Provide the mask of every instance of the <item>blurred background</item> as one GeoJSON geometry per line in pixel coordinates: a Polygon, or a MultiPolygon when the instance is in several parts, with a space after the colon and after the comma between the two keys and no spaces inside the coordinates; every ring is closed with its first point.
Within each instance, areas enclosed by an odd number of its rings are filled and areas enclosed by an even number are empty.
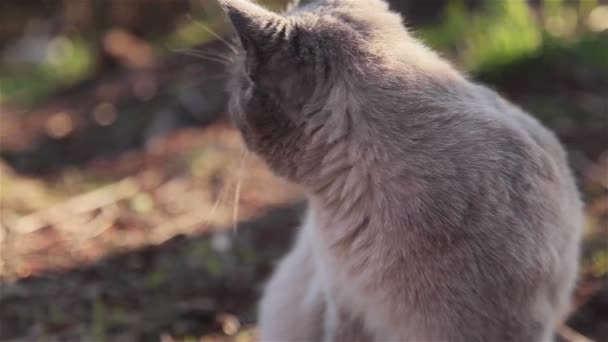
{"type": "MultiPolygon", "coordinates": [[[[244,152],[238,133],[231,127],[225,109],[225,65],[229,50],[220,37],[230,37],[231,29],[214,0],[1,0],[0,9],[0,341],[251,341],[255,335],[255,305],[262,283],[290,243],[304,205],[298,189],[274,177],[257,158],[244,152]]],[[[608,341],[608,1],[591,0],[569,1],[477,0],[393,0],[390,6],[403,13],[415,34],[476,79],[486,83],[531,112],[557,133],[566,145],[586,204],[585,244],[580,279],[570,317],[558,333],[563,341],[608,341]]],[[[270,8],[284,9],[284,1],[264,1],[270,8]]]]}

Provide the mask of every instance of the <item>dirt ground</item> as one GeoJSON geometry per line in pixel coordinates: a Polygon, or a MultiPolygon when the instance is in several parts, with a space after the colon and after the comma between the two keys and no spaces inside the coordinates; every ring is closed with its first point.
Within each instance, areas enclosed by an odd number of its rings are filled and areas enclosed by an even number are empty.
{"type": "MultiPolygon", "coordinates": [[[[255,308],[261,287],[277,260],[289,247],[305,205],[300,190],[273,176],[260,160],[245,152],[238,134],[222,115],[192,117],[182,113],[188,111],[190,79],[217,77],[212,68],[180,62],[163,70],[105,77],[67,91],[49,102],[27,110],[0,108],[2,155],[0,165],[0,341],[252,341],[255,337],[255,308]],[[129,87],[155,90],[155,99],[133,97],[129,87]],[[178,100],[163,85],[179,83],[189,85],[179,89],[178,100]],[[182,117],[167,123],[166,117],[182,117]]],[[[608,341],[608,125],[605,75],[590,69],[579,70],[566,60],[551,66],[555,71],[542,70],[549,78],[536,75],[534,65],[523,65],[512,72],[528,78],[502,76],[499,82],[489,76],[485,81],[498,83],[500,92],[529,108],[571,108],[577,113],[590,106],[590,112],[598,114],[575,122],[567,117],[543,118],[565,141],[586,203],[587,221],[581,276],[570,318],[559,332],[562,341],[608,341]]],[[[213,92],[221,85],[206,83],[213,92]]]]}
{"type": "MultiPolygon", "coordinates": [[[[254,337],[255,307],[261,285],[278,259],[289,247],[295,227],[305,206],[297,189],[273,177],[261,162],[250,156],[243,167],[240,140],[236,131],[221,122],[201,128],[180,130],[168,136],[146,152],[132,152],[128,155],[91,161],[78,170],[80,179],[70,181],[70,171],[63,171],[43,179],[17,174],[6,165],[2,166],[3,195],[2,199],[3,223],[9,228],[2,239],[3,279],[0,295],[0,341],[70,341],[93,340],[126,341],[221,339],[248,341],[254,337]],[[84,193],[81,187],[90,186],[82,174],[91,179],[104,179],[107,184],[84,193]],[[44,181],[60,189],[55,195],[44,186],[44,181]],[[50,207],[45,207],[45,201],[57,202],[55,196],[63,196],[63,200],[50,207]],[[241,169],[246,170],[237,176],[233,171],[241,169]],[[32,210],[37,201],[42,209],[32,210]]],[[[596,278],[591,270],[583,274],[577,295],[577,306],[568,325],[576,331],[601,342],[608,336],[606,278],[596,278]]],[[[605,197],[598,196],[588,205],[588,212],[599,221],[608,217],[608,203],[605,197]]],[[[604,159],[604,165],[590,164],[590,174],[606,175],[608,164],[604,159]]],[[[588,243],[601,245],[608,231],[602,230],[588,243]]],[[[593,191],[595,176],[589,176],[587,186],[593,191]]]]}

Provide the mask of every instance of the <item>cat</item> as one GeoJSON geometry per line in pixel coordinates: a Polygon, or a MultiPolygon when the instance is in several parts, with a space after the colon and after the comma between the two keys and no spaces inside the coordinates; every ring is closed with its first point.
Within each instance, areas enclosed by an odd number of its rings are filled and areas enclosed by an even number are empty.
{"type": "Polygon", "coordinates": [[[278,14],[247,0],[219,0],[237,32],[239,47],[232,66],[229,86],[231,115],[248,148],[264,159],[274,173],[301,186],[308,196],[309,208],[292,250],[280,263],[265,288],[259,311],[260,338],[266,341],[552,341],[556,328],[567,310],[577,275],[582,222],[582,203],[564,151],[556,137],[531,116],[486,87],[474,83],[410,34],[399,16],[382,0],[313,0],[278,14]]]}

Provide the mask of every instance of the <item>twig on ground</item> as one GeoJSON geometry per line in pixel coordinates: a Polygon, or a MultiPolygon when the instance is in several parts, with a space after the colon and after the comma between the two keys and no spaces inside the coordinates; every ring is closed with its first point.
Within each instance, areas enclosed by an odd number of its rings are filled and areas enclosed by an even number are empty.
{"type": "Polygon", "coordinates": [[[86,213],[134,196],[140,191],[140,186],[133,178],[129,177],[118,182],[100,188],[84,194],[73,197],[64,202],[47,209],[39,211],[23,217],[18,220],[12,229],[16,234],[26,234],[31,233],[43,228],[48,224],[55,224],[60,228],[63,221],[69,221],[73,216],[86,213]]]}

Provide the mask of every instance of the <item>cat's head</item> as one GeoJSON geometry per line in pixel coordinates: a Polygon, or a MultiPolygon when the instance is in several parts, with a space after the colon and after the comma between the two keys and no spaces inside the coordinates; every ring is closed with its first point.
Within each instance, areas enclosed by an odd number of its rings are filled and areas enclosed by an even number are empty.
{"type": "Polygon", "coordinates": [[[274,13],[248,0],[220,0],[238,35],[239,46],[231,68],[232,76],[229,83],[230,107],[234,123],[241,131],[247,146],[266,160],[275,172],[296,181],[302,165],[319,162],[327,146],[348,134],[353,127],[352,118],[347,118],[349,107],[356,107],[361,98],[353,95],[353,91],[364,89],[371,78],[385,77],[379,69],[382,64],[378,59],[384,54],[382,45],[377,44],[380,36],[395,33],[406,35],[399,16],[389,11],[387,4],[380,0],[329,0],[314,2],[283,14],[274,13]]]}

